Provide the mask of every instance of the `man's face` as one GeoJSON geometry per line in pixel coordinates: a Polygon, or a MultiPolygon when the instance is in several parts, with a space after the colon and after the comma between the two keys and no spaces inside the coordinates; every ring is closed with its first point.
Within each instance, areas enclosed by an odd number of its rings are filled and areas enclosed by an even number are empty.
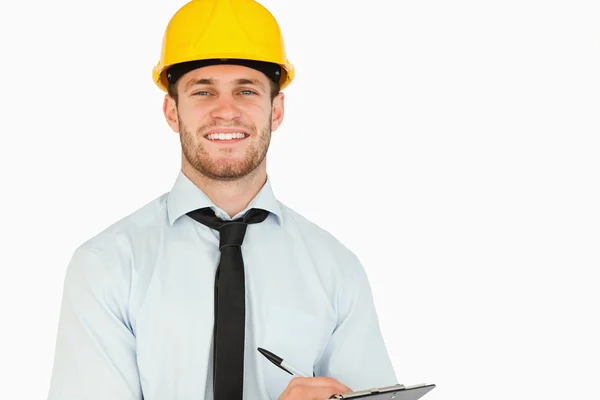
{"type": "Polygon", "coordinates": [[[178,80],[178,106],[170,96],[166,96],[164,110],[168,123],[174,131],[179,132],[180,136],[184,160],[202,175],[215,180],[236,180],[246,176],[260,167],[265,168],[265,158],[270,142],[271,132],[277,129],[283,117],[283,94],[279,94],[272,102],[270,96],[270,87],[268,78],[261,72],[247,67],[235,65],[215,65],[197,69],[187,73],[178,80]]]}

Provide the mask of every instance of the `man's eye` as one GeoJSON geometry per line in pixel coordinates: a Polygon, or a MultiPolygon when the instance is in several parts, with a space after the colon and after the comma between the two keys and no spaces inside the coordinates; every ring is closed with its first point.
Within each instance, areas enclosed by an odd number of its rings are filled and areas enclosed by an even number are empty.
{"type": "Polygon", "coordinates": [[[194,93],[194,95],[198,95],[203,96],[209,95],[209,92],[205,91],[201,91],[194,93]]]}
{"type": "Polygon", "coordinates": [[[257,93],[251,90],[244,90],[239,93],[244,94],[255,94],[257,93]]]}

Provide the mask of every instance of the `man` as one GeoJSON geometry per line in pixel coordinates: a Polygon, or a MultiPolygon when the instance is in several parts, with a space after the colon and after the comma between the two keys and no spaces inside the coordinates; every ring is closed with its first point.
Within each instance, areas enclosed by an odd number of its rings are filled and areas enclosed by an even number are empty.
{"type": "Polygon", "coordinates": [[[278,24],[266,9],[252,0],[191,0],[172,17],[165,35],[160,63],[153,69],[154,81],[165,93],[163,112],[169,127],[181,137],[182,167],[171,190],[82,244],[74,253],[66,274],[49,400],[172,400],[181,399],[252,400],[271,399],[292,400],[325,399],[334,394],[397,383],[380,331],[368,281],[359,260],[335,238],[275,199],[265,166],[271,134],[281,125],[284,115],[284,94],[279,91],[293,80],[294,68],[287,60],[278,24]],[[294,377],[267,360],[256,349],[260,347],[273,352],[307,376],[294,377]],[[226,229],[244,226],[236,244],[224,243],[226,229]]]}

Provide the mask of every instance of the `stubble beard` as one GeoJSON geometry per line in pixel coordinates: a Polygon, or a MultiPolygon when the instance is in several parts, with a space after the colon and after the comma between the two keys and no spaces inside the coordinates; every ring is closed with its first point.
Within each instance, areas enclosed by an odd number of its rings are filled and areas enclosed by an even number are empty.
{"type": "Polygon", "coordinates": [[[179,117],[180,125],[180,138],[183,154],[190,165],[198,172],[202,175],[212,180],[223,181],[234,181],[242,179],[248,176],[255,171],[265,158],[270,144],[271,132],[271,115],[269,115],[268,124],[262,128],[258,137],[258,141],[251,146],[247,148],[244,159],[240,161],[227,159],[226,154],[232,150],[226,148],[221,150],[225,157],[215,161],[210,155],[203,144],[204,138],[202,133],[211,128],[220,127],[235,127],[242,128],[252,134],[255,134],[257,130],[255,126],[249,126],[236,123],[231,125],[213,124],[200,126],[197,130],[195,134],[191,133],[179,117]]]}

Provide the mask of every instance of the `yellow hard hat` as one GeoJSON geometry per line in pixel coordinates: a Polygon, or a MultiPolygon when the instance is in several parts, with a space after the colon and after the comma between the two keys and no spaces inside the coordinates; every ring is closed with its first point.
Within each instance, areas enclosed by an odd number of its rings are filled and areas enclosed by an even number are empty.
{"type": "Polygon", "coordinates": [[[171,19],[164,34],[160,59],[152,72],[154,82],[162,90],[166,92],[168,87],[167,70],[174,65],[192,61],[205,60],[209,62],[232,60],[275,64],[281,67],[281,73],[277,70],[281,90],[294,79],[294,66],[287,60],[283,38],[279,25],[273,16],[265,7],[253,0],[191,0],[176,12],[171,19]]]}

